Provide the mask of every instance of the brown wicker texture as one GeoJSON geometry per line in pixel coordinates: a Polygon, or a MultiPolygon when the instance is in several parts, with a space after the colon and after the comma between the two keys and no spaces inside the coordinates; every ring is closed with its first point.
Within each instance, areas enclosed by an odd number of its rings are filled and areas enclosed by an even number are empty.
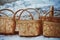
{"type": "Polygon", "coordinates": [[[6,10],[13,13],[14,15],[14,12],[12,10],[8,9],[1,9],[0,12],[0,14],[2,14],[6,16],[1,16],[0,19],[0,34],[14,34],[15,28],[15,22],[14,18],[8,17],[9,16],[1,12],[6,10]]]}
{"type": "MultiPolygon", "coordinates": [[[[18,24],[16,26],[15,33],[18,34],[19,30],[19,26],[17,26],[18,24]]],[[[20,9],[16,11],[15,14],[22,11],[23,10],[25,9],[20,9]]],[[[17,21],[18,18],[19,17],[15,15],[15,20],[17,21]]]]}
{"type": "Polygon", "coordinates": [[[60,17],[55,17],[53,16],[54,12],[54,8],[52,7],[50,8],[49,17],[46,17],[46,15],[43,23],[43,35],[47,37],[60,37],[60,17]]]}
{"type": "MultiPolygon", "coordinates": [[[[39,19],[39,20],[34,20],[32,15],[31,12],[28,11],[28,10],[31,9],[30,7],[29,9],[25,9],[20,13],[20,15],[17,21],[16,21],[16,27],[18,27],[19,28],[19,34],[20,36],[27,36],[30,37],[30,36],[38,36],[38,35],[41,35],[42,32],[42,30],[41,30],[42,28],[41,28],[41,20],[39,19]],[[27,11],[28,13],[30,13],[30,15],[32,17],[32,20],[20,20],[20,18],[23,12],[27,11]]],[[[38,13],[40,19],[40,14],[38,13]]],[[[15,13],[15,15],[18,13],[15,13]]],[[[33,10],[35,10],[34,8],[33,10]]],[[[38,12],[38,11],[37,11],[38,12]]]]}

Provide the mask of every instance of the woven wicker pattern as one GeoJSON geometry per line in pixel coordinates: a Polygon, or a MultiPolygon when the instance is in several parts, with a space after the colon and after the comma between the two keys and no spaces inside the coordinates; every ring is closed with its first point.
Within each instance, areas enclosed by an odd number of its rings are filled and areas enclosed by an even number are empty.
{"type": "Polygon", "coordinates": [[[45,21],[43,27],[43,33],[44,31],[43,35],[48,36],[55,36],[59,37],[60,35],[60,23],[53,22],[49,22],[45,21]]]}
{"type": "MultiPolygon", "coordinates": [[[[42,22],[37,21],[33,21],[33,20],[30,21],[26,20],[28,21],[23,20],[21,21],[20,21],[19,25],[20,23],[19,30],[19,35],[26,36],[36,36],[40,34],[39,32],[41,32],[41,28],[40,23],[42,22]]],[[[19,21],[18,20],[18,22],[19,22],[19,21]]]]}
{"type": "Polygon", "coordinates": [[[5,27],[5,23],[4,18],[3,20],[0,16],[0,33],[5,33],[5,29],[4,31],[5,27]]]}
{"type": "Polygon", "coordinates": [[[14,26],[14,21],[11,19],[7,19],[5,20],[6,26],[6,33],[13,33],[14,32],[14,28],[13,24],[14,26]]]}
{"type": "MultiPolygon", "coordinates": [[[[9,19],[9,18],[4,18],[2,17],[0,18],[0,30],[4,31],[5,32],[7,33],[13,32],[13,20],[9,19]],[[4,30],[4,29],[6,29],[4,30]]],[[[0,32],[1,32],[1,31],[0,32]]]]}

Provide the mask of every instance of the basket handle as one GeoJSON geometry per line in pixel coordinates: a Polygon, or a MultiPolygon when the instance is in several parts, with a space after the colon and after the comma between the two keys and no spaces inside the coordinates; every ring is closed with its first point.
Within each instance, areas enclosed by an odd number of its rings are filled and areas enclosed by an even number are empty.
{"type": "MultiPolygon", "coordinates": [[[[14,15],[14,12],[12,10],[8,9],[1,9],[0,12],[7,10],[8,11],[12,12],[14,15]]],[[[8,18],[8,15],[7,15],[3,13],[1,13],[7,16],[8,18]]]]}
{"type": "Polygon", "coordinates": [[[31,13],[32,12],[27,11],[28,10],[23,9],[19,9],[19,10],[15,12],[14,17],[15,19],[15,15],[20,11],[23,10],[20,14],[18,18],[19,20],[20,18],[22,14],[22,13],[26,11],[29,13],[30,13],[30,15],[32,18],[33,21],[33,17],[31,13]]]}
{"type": "Polygon", "coordinates": [[[0,10],[0,14],[6,15],[4,16],[8,17],[9,16],[3,13],[1,13],[1,12],[0,10]]]}
{"type": "Polygon", "coordinates": [[[20,9],[18,10],[14,13],[13,19],[15,20],[15,15],[22,10],[24,9],[20,9]]]}
{"type": "MultiPolygon", "coordinates": [[[[35,10],[38,14],[40,20],[40,14],[38,10],[33,8],[28,8],[24,10],[26,11],[31,10],[35,10]]],[[[22,14],[18,15],[20,16],[22,14]]],[[[19,17],[19,18],[20,18],[21,17],[19,17]]]]}
{"type": "Polygon", "coordinates": [[[54,7],[52,6],[51,5],[50,10],[49,12],[45,14],[44,18],[45,20],[48,14],[49,14],[49,18],[51,19],[48,20],[52,20],[52,19],[54,15],[54,7]]]}
{"type": "Polygon", "coordinates": [[[51,17],[51,19],[54,15],[54,7],[52,6],[51,5],[50,10],[49,12],[45,14],[45,18],[49,13],[49,17],[51,17]]]}
{"type": "Polygon", "coordinates": [[[52,6],[51,5],[50,10],[49,16],[52,17],[54,16],[54,6],[52,6]]]}

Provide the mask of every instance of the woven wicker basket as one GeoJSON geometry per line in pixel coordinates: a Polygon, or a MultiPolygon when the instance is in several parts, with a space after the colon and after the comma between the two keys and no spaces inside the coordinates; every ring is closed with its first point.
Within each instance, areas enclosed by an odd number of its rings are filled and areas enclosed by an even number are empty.
{"type": "Polygon", "coordinates": [[[14,18],[8,17],[9,16],[1,12],[6,10],[13,13],[14,15],[14,12],[12,10],[8,9],[1,9],[0,12],[0,14],[2,14],[6,16],[1,16],[0,19],[0,34],[14,34],[15,28],[15,22],[14,18]]]}
{"type": "Polygon", "coordinates": [[[45,18],[43,24],[43,35],[49,37],[60,37],[60,17],[55,17],[53,16],[54,10],[54,8],[52,7],[50,8],[51,10],[49,14],[49,17],[44,16],[46,17],[45,18]]]}
{"type": "MultiPolygon", "coordinates": [[[[32,16],[31,12],[27,11],[29,9],[27,9],[23,10],[20,14],[19,18],[17,19],[19,20],[16,20],[16,27],[20,28],[19,29],[19,35],[22,36],[30,36],[28,37],[32,36],[36,36],[41,35],[42,31],[41,28],[42,30],[41,21],[39,18],[39,20],[33,20],[33,16],[32,16]],[[25,12],[26,11],[31,14],[30,15],[32,18],[32,20],[21,20],[19,19],[20,18],[22,13],[25,12]]],[[[40,19],[40,14],[38,12],[39,16],[40,19]]],[[[15,15],[17,14],[16,12],[15,15]]]]}

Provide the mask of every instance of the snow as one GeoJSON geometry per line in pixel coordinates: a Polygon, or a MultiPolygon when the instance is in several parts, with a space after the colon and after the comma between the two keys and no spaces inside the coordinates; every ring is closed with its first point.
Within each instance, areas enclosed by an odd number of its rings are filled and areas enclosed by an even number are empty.
{"type": "Polygon", "coordinates": [[[21,37],[17,35],[11,35],[13,36],[9,35],[11,36],[6,36],[2,35],[4,36],[0,36],[0,40],[60,40],[60,38],[48,38],[43,36],[31,37],[21,37]]]}

